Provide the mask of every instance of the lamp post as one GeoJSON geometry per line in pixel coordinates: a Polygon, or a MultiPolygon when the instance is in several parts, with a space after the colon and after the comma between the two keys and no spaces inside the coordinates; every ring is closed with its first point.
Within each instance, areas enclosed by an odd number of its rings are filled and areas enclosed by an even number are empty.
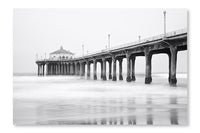
{"type": "Polygon", "coordinates": [[[164,16],[164,36],[166,36],[166,11],[163,12],[164,16]]]}
{"type": "Polygon", "coordinates": [[[84,45],[82,45],[82,56],[84,56],[84,45]]]}
{"type": "Polygon", "coordinates": [[[139,41],[140,43],[141,36],[139,34],[138,39],[139,37],[139,41]]]}
{"type": "Polygon", "coordinates": [[[108,34],[108,50],[110,50],[110,34],[108,34]]]}
{"type": "Polygon", "coordinates": [[[38,54],[36,54],[36,62],[38,59],[38,54]]]}

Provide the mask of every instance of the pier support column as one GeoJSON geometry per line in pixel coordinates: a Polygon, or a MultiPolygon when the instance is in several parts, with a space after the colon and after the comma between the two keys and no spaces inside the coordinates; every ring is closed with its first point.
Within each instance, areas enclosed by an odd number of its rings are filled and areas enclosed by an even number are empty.
{"type": "Polygon", "coordinates": [[[170,76],[170,85],[176,85],[177,81],[176,76],[176,71],[177,57],[177,47],[175,46],[170,46],[171,60],[170,76]]]}
{"type": "Polygon", "coordinates": [[[83,65],[83,75],[85,78],[85,62],[81,65],[83,65]]]}
{"type": "Polygon", "coordinates": [[[45,64],[42,64],[42,74],[44,77],[45,71],[45,64]]]}
{"type": "Polygon", "coordinates": [[[57,66],[57,75],[60,75],[60,63],[58,63],[57,66]]]}
{"type": "Polygon", "coordinates": [[[38,67],[38,77],[40,74],[40,65],[38,64],[37,63],[38,67]]]}
{"type": "Polygon", "coordinates": [[[152,54],[150,52],[149,48],[146,48],[145,51],[145,56],[146,64],[145,77],[145,84],[150,84],[152,82],[151,71],[151,62],[152,54]]]}
{"type": "Polygon", "coordinates": [[[171,79],[170,81],[171,77],[170,79],[171,73],[171,55],[170,50],[167,54],[169,59],[169,74],[168,81],[170,84],[171,79]]]}
{"type": "Polygon", "coordinates": [[[80,67],[79,69],[79,63],[77,61],[76,66],[76,75],[79,75],[79,71],[80,67]]]}
{"type": "Polygon", "coordinates": [[[74,63],[72,61],[72,75],[76,74],[74,73],[75,71],[74,63]]]}
{"type": "Polygon", "coordinates": [[[132,67],[131,71],[132,70],[131,76],[131,80],[134,81],[136,80],[135,75],[135,56],[131,58],[131,63],[132,67]]]}
{"type": "Polygon", "coordinates": [[[65,63],[64,67],[65,65],[65,75],[67,75],[67,64],[65,63]]]}
{"type": "Polygon", "coordinates": [[[77,64],[78,63],[74,62],[74,75],[77,75],[77,64]]]}
{"type": "Polygon", "coordinates": [[[56,70],[55,65],[54,63],[53,65],[53,75],[56,75],[55,71],[56,72],[55,68],[56,70]]]}
{"type": "Polygon", "coordinates": [[[81,62],[79,62],[80,66],[80,74],[79,72],[80,76],[83,76],[83,63],[81,62]]]}
{"type": "Polygon", "coordinates": [[[79,62],[77,63],[78,67],[78,75],[80,75],[80,63],[79,62]]]}
{"type": "Polygon", "coordinates": [[[47,62],[46,67],[46,75],[49,75],[49,64],[47,62]]]}
{"type": "Polygon", "coordinates": [[[109,60],[109,79],[112,79],[112,60],[109,60]]]}
{"type": "Polygon", "coordinates": [[[122,69],[122,63],[123,59],[122,58],[118,60],[119,62],[119,80],[123,80],[122,69]]]}
{"type": "Polygon", "coordinates": [[[103,79],[103,62],[102,61],[100,62],[101,66],[101,79],[103,79]]]}
{"type": "Polygon", "coordinates": [[[55,64],[55,75],[58,75],[58,66],[59,65],[55,64]]]}
{"type": "Polygon", "coordinates": [[[126,54],[127,64],[127,76],[126,80],[127,82],[131,82],[131,71],[130,67],[131,69],[130,64],[130,53],[127,52],[126,54]]]}
{"type": "Polygon", "coordinates": [[[57,65],[53,64],[53,75],[56,75],[56,66],[57,65]]]}
{"type": "Polygon", "coordinates": [[[72,75],[72,65],[73,64],[69,63],[69,69],[70,67],[69,71],[70,69],[69,74],[72,75]]]}
{"type": "Polygon", "coordinates": [[[70,75],[70,63],[67,64],[68,68],[68,75],[70,75]]]}
{"type": "Polygon", "coordinates": [[[51,64],[51,75],[53,75],[53,64],[51,64]]]}
{"type": "Polygon", "coordinates": [[[64,75],[64,64],[63,61],[61,66],[62,72],[61,76],[62,75],[64,75]]]}
{"type": "Polygon", "coordinates": [[[52,64],[52,75],[54,75],[54,64],[52,64]]]}
{"type": "Polygon", "coordinates": [[[65,65],[64,61],[62,65],[63,67],[63,75],[65,75],[65,65]]]}
{"type": "Polygon", "coordinates": [[[66,75],[69,75],[69,67],[67,62],[66,65],[66,75]]]}
{"type": "Polygon", "coordinates": [[[79,75],[79,65],[77,61],[76,64],[76,75],[79,75]]]}
{"type": "Polygon", "coordinates": [[[58,69],[59,71],[59,75],[62,75],[62,63],[59,63],[58,69]]]}
{"type": "Polygon", "coordinates": [[[73,75],[73,63],[70,63],[70,75],[73,75]]]}
{"type": "Polygon", "coordinates": [[[117,80],[116,75],[116,59],[113,55],[112,58],[113,66],[113,70],[112,81],[116,81],[117,80]]]}
{"type": "Polygon", "coordinates": [[[102,58],[103,66],[103,79],[105,82],[106,78],[106,62],[105,58],[102,58]]]}
{"type": "Polygon", "coordinates": [[[87,77],[89,80],[90,76],[90,65],[89,61],[85,62],[87,63],[87,77]]]}
{"type": "Polygon", "coordinates": [[[93,59],[93,79],[96,80],[97,80],[97,74],[96,69],[97,63],[96,59],[93,59]]]}

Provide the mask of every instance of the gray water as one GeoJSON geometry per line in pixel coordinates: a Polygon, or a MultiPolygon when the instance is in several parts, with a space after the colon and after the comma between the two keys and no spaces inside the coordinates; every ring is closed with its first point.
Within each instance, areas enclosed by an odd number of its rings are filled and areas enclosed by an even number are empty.
{"type": "Polygon", "coordinates": [[[14,76],[13,103],[13,114],[14,116],[13,121],[15,125],[70,125],[74,124],[101,125],[185,125],[188,123],[187,119],[188,115],[187,111],[188,107],[187,103],[188,99],[187,91],[187,74],[177,74],[178,83],[176,87],[171,87],[168,83],[167,74],[154,74],[152,84],[148,85],[144,85],[144,75],[136,75],[136,81],[128,83],[125,81],[103,81],[99,80],[95,81],[91,79],[87,80],[78,76],[54,76],[48,77],[26,76],[14,76]]]}

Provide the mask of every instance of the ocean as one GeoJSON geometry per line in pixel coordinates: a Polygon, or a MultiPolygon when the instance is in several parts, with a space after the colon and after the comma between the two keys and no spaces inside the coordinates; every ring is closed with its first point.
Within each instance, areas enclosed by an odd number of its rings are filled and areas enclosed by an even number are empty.
{"type": "Polygon", "coordinates": [[[14,75],[13,82],[14,83],[13,90],[13,121],[14,125],[130,125],[168,125],[188,125],[188,85],[187,74],[181,74],[177,74],[177,86],[173,87],[168,84],[168,74],[152,74],[152,84],[144,84],[144,75],[140,74],[136,74],[136,81],[127,83],[125,80],[125,74],[122,81],[110,81],[112,80],[102,81],[99,76],[97,81],[96,81],[78,76],[43,76],[27,75],[14,75]]]}

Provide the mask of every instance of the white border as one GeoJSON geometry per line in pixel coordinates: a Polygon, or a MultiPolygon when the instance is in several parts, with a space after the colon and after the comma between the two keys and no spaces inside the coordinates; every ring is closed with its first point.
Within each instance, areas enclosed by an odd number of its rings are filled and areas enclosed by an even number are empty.
{"type": "Polygon", "coordinates": [[[1,0],[0,3],[0,55],[1,59],[0,64],[0,132],[12,132],[21,133],[30,132],[28,133],[37,132],[46,132],[50,133],[55,132],[101,132],[118,132],[123,133],[128,131],[135,132],[145,132],[164,133],[181,132],[181,133],[198,131],[200,114],[200,93],[199,80],[200,68],[199,64],[200,39],[200,18],[199,16],[200,10],[198,1],[180,0],[168,0],[164,1],[160,0],[140,0],[136,1],[132,0],[73,0],[22,0],[1,0]],[[12,59],[13,54],[12,47],[13,49],[12,42],[12,18],[13,8],[75,8],[73,7],[80,8],[144,8],[187,8],[189,11],[189,36],[188,40],[189,58],[189,91],[190,101],[189,99],[190,114],[189,118],[190,118],[189,126],[183,127],[130,127],[105,127],[83,126],[75,126],[49,127],[19,127],[13,126],[12,121],[12,72],[13,74],[12,68],[13,64],[12,59]]]}

